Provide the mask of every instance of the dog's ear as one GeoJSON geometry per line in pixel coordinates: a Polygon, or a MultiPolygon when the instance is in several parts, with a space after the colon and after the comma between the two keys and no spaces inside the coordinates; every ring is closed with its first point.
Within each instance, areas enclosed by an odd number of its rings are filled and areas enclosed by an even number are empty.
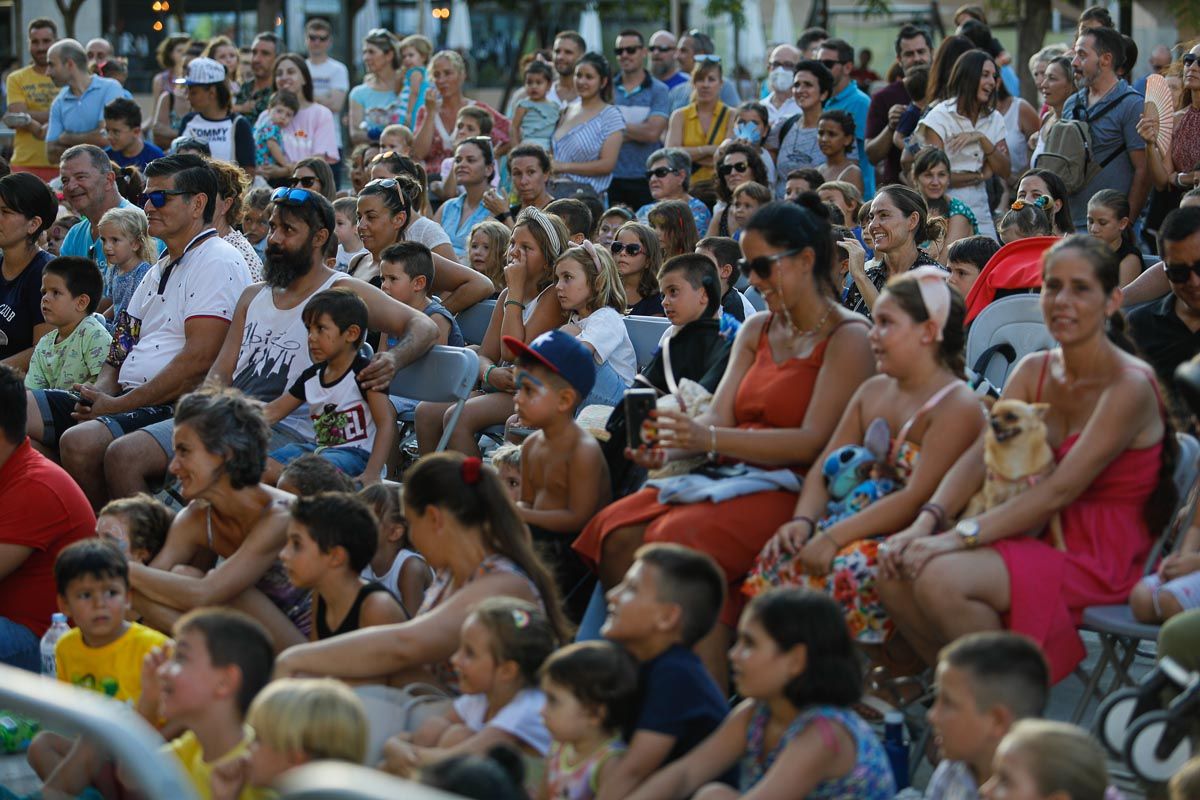
{"type": "Polygon", "coordinates": [[[1029,405],[1034,413],[1039,419],[1044,420],[1050,407],[1049,403],[1034,403],[1029,405]]]}

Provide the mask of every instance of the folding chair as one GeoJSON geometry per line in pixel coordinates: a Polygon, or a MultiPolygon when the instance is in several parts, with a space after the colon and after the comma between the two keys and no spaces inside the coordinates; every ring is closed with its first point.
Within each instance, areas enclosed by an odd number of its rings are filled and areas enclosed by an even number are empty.
{"type": "Polygon", "coordinates": [[[624,318],[625,326],[633,345],[636,355],[637,367],[639,371],[649,363],[657,349],[663,335],[670,326],[670,322],[664,317],[658,317],[631,315],[624,318]]]}
{"type": "Polygon", "coordinates": [[[497,301],[493,299],[486,299],[458,313],[456,319],[467,345],[478,345],[482,343],[497,301]]]}
{"type": "Polygon", "coordinates": [[[988,304],[971,323],[966,344],[966,362],[975,372],[981,374],[995,387],[1002,388],[1010,371],[1022,357],[1030,353],[1053,348],[1056,343],[1046,328],[1040,309],[1038,295],[1024,294],[1001,298],[988,304]]]}
{"type": "MultiPolygon", "coordinates": [[[[436,448],[438,452],[445,449],[465,405],[478,379],[478,356],[470,349],[437,345],[415,362],[397,371],[389,388],[390,394],[425,402],[455,403],[454,409],[436,448]]],[[[399,423],[412,425],[414,412],[406,412],[399,415],[399,423]]]]}
{"type": "MultiPolygon", "coordinates": [[[[1084,692],[1073,712],[1072,721],[1078,724],[1094,697],[1101,698],[1123,684],[1131,687],[1135,682],[1129,673],[1141,641],[1156,641],[1160,625],[1137,622],[1128,603],[1088,607],[1084,610],[1079,630],[1095,633],[1099,638],[1102,651],[1096,664],[1089,673],[1081,664],[1074,672],[1084,684],[1084,692]],[[1115,676],[1107,691],[1099,693],[1099,684],[1110,667],[1114,668],[1115,676]]],[[[1200,474],[1200,442],[1190,434],[1178,433],[1179,457],[1174,476],[1180,499],[1170,522],[1157,540],[1145,565],[1145,574],[1150,574],[1164,554],[1170,551],[1190,524],[1195,513],[1197,496],[1200,490],[1196,480],[1200,474]]]]}
{"type": "Polygon", "coordinates": [[[765,300],[757,289],[751,286],[743,292],[746,298],[757,311],[762,311],[767,309],[765,300]]]}

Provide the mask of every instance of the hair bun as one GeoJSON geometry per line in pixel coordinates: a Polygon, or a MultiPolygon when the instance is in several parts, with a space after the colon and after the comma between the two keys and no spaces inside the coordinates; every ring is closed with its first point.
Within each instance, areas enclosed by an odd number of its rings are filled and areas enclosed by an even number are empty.
{"type": "Polygon", "coordinates": [[[793,202],[826,222],[830,221],[830,214],[828,208],[816,192],[808,191],[800,194],[793,202]]]}

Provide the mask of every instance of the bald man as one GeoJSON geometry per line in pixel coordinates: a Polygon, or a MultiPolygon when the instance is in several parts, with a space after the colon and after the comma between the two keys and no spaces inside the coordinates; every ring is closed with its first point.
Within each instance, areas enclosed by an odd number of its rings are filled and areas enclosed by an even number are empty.
{"type": "MultiPolygon", "coordinates": [[[[1149,58],[1150,74],[1156,74],[1165,76],[1172,62],[1172,55],[1170,49],[1164,45],[1158,45],[1152,50],[1149,58]]],[[[1134,85],[1135,90],[1144,95],[1146,91],[1146,86],[1149,75],[1145,75],[1138,79],[1134,85]]]]}
{"type": "Polygon", "coordinates": [[[768,111],[770,128],[780,121],[800,113],[800,109],[793,96],[792,87],[796,67],[802,58],[799,49],[789,44],[782,44],[772,50],[768,59],[768,75],[767,80],[770,93],[763,101],[768,111]]]}
{"type": "Polygon", "coordinates": [[[676,57],[677,39],[670,31],[659,30],[650,37],[649,46],[651,71],[654,77],[664,83],[670,89],[688,81],[688,76],[680,71],[676,57]]]}
{"type": "Polygon", "coordinates": [[[107,62],[113,57],[114,51],[112,44],[104,38],[94,38],[88,41],[85,49],[87,60],[89,64],[107,62]]]}
{"type": "Polygon", "coordinates": [[[108,145],[104,124],[103,111],[108,102],[119,97],[130,98],[130,93],[116,80],[89,74],[86,49],[75,39],[63,39],[52,45],[47,54],[47,74],[60,90],[52,103],[46,135],[47,157],[56,164],[66,148],[79,144],[92,144],[102,148],[108,145]]]}

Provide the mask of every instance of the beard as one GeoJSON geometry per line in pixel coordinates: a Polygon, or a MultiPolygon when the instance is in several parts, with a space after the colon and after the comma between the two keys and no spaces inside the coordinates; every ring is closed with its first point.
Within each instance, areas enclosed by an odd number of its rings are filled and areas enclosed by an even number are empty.
{"type": "Polygon", "coordinates": [[[304,244],[295,252],[276,245],[267,245],[263,262],[263,274],[265,282],[273,288],[287,288],[295,281],[307,275],[313,267],[312,252],[313,237],[310,235],[304,244]]]}

